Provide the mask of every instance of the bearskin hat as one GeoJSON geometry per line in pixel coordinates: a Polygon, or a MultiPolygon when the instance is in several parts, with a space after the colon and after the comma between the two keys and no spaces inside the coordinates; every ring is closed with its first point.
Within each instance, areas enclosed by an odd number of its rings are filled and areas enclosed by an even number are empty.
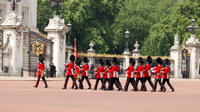
{"type": "Polygon", "coordinates": [[[111,66],[111,62],[108,60],[106,60],[106,65],[111,66]]]}
{"type": "Polygon", "coordinates": [[[151,56],[149,56],[147,57],[147,61],[150,65],[152,63],[152,59],[151,56]]]}
{"type": "Polygon", "coordinates": [[[44,56],[43,55],[39,55],[39,60],[42,64],[44,60],[44,56]]]}
{"type": "Polygon", "coordinates": [[[84,57],[83,61],[86,63],[90,62],[89,61],[87,57],[84,57]]]}
{"type": "Polygon", "coordinates": [[[131,63],[134,67],[135,63],[135,59],[131,58],[130,57],[129,63],[131,63]]]}
{"type": "Polygon", "coordinates": [[[142,57],[139,57],[138,62],[142,64],[144,64],[144,61],[142,57]]]}
{"type": "Polygon", "coordinates": [[[104,65],[104,61],[101,59],[99,59],[99,63],[103,66],[104,65]]]}
{"type": "Polygon", "coordinates": [[[81,59],[79,58],[77,58],[76,63],[77,66],[80,66],[81,62],[81,59]]]}
{"type": "Polygon", "coordinates": [[[170,60],[168,59],[166,59],[165,62],[166,65],[170,65],[170,60]]]}
{"type": "Polygon", "coordinates": [[[117,65],[118,63],[118,62],[117,58],[113,58],[113,63],[117,65]]]}
{"type": "Polygon", "coordinates": [[[70,56],[70,61],[73,62],[75,61],[75,56],[73,55],[70,56]]]}
{"type": "Polygon", "coordinates": [[[162,59],[161,58],[157,58],[156,61],[158,64],[162,64],[162,59]]]}

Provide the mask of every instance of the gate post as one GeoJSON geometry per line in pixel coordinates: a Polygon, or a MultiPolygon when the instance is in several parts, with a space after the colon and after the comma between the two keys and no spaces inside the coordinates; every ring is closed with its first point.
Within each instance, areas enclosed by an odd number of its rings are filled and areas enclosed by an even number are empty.
{"type": "Polygon", "coordinates": [[[133,51],[132,56],[135,57],[136,62],[135,65],[136,66],[138,66],[138,59],[140,55],[140,50],[138,49],[139,47],[138,41],[136,41],[134,45],[135,49],[133,51]]]}
{"type": "Polygon", "coordinates": [[[3,51],[3,55],[4,59],[3,58],[4,67],[9,67],[8,69],[8,73],[11,75],[21,76],[21,72],[23,65],[23,43],[22,30],[25,28],[21,22],[19,22],[18,18],[15,12],[12,11],[7,15],[5,20],[4,21],[1,25],[3,29],[3,34],[4,40],[3,40],[6,49],[3,51]]]}
{"type": "Polygon", "coordinates": [[[57,76],[63,74],[65,61],[65,52],[66,54],[65,50],[66,38],[67,26],[66,28],[64,21],[65,23],[64,19],[62,19],[57,15],[55,16],[54,17],[54,18],[49,20],[49,24],[48,25],[45,29],[45,30],[48,34],[47,37],[53,41],[53,61],[52,61],[56,67],[56,72],[57,70],[56,74],[57,76]]]}
{"type": "Polygon", "coordinates": [[[198,40],[194,34],[191,34],[190,38],[186,41],[186,46],[189,47],[190,59],[190,75],[189,77],[193,79],[198,78],[199,78],[199,49],[198,47],[200,44],[199,40],[198,40]]]}
{"type": "Polygon", "coordinates": [[[181,69],[181,62],[182,54],[181,49],[179,45],[179,43],[178,34],[176,34],[174,38],[174,44],[170,49],[170,56],[174,61],[174,78],[182,78],[181,69]]]}
{"type": "Polygon", "coordinates": [[[92,42],[90,42],[89,47],[90,47],[87,52],[88,53],[89,63],[90,67],[92,66],[90,65],[95,65],[95,59],[94,58],[95,54],[95,50],[93,49],[94,45],[92,42]]]}

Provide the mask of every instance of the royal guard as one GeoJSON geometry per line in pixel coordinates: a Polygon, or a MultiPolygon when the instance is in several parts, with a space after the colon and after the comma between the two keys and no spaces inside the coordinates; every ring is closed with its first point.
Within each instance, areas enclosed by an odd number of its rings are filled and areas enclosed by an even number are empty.
{"type": "Polygon", "coordinates": [[[113,58],[113,64],[114,64],[111,68],[109,72],[110,72],[110,78],[109,83],[108,90],[113,90],[113,86],[115,83],[116,87],[117,85],[118,91],[122,90],[122,88],[118,79],[119,75],[118,73],[119,71],[118,62],[116,58],[113,58]]]}
{"type": "Polygon", "coordinates": [[[45,78],[44,71],[45,67],[44,62],[43,64],[44,59],[43,55],[40,55],[39,58],[40,63],[39,66],[38,76],[36,84],[37,85],[33,86],[37,88],[41,77],[45,85],[45,88],[48,88],[47,82],[45,78]]]}
{"type": "MultiPolygon", "coordinates": [[[[146,64],[148,65],[145,66],[144,75],[144,82],[145,84],[147,80],[152,88],[152,90],[154,90],[154,86],[151,80],[152,73],[151,72],[152,64],[151,66],[152,60],[151,56],[148,56],[146,60],[146,64]]],[[[142,91],[144,88],[141,88],[142,91]]]]}
{"type": "MultiPolygon", "coordinates": [[[[81,73],[80,75],[81,66],[80,68],[81,63],[81,59],[79,58],[77,58],[76,63],[75,72],[74,79],[79,81],[79,88],[82,89],[83,89],[83,86],[81,80],[81,73]]],[[[72,85],[72,90],[74,87],[74,82],[72,85]]]]}
{"type": "Polygon", "coordinates": [[[109,82],[110,72],[109,71],[111,67],[111,64],[109,60],[106,60],[106,65],[104,74],[103,78],[103,82],[102,89],[104,90],[108,89],[106,87],[106,82],[110,83],[109,82]]]}
{"type": "Polygon", "coordinates": [[[87,82],[89,87],[88,89],[91,89],[91,84],[88,77],[89,75],[89,63],[88,65],[89,61],[87,57],[84,57],[83,62],[84,60],[85,65],[83,67],[82,72],[82,76],[81,80],[82,84],[85,78],[87,82]]]}
{"type": "Polygon", "coordinates": [[[67,73],[64,85],[63,89],[67,89],[67,84],[70,77],[71,77],[72,80],[75,86],[75,89],[78,89],[78,87],[74,78],[74,69],[75,63],[74,65],[75,57],[76,56],[72,55],[70,57],[70,61],[71,61],[67,66],[67,70],[66,68],[67,73]]]}
{"type": "Polygon", "coordinates": [[[162,83],[164,87],[165,83],[166,81],[168,85],[172,91],[173,93],[174,91],[174,89],[169,80],[170,78],[170,63],[169,59],[166,59],[166,63],[165,64],[166,68],[164,70],[163,75],[163,79],[162,83]]]}
{"type": "Polygon", "coordinates": [[[94,90],[97,90],[97,87],[100,80],[102,83],[101,89],[103,89],[103,79],[104,67],[104,63],[102,59],[100,59],[99,62],[100,62],[100,66],[97,71],[96,74],[96,82],[94,88],[94,90]]]}
{"type": "Polygon", "coordinates": [[[143,77],[144,77],[144,68],[143,64],[144,64],[143,58],[139,57],[141,58],[138,59],[139,65],[136,72],[137,72],[136,81],[136,86],[138,87],[139,80],[141,83],[141,85],[143,89],[143,91],[144,91],[148,90],[146,89],[146,85],[145,85],[143,77]]]}
{"type": "Polygon", "coordinates": [[[155,75],[156,73],[155,78],[154,91],[156,91],[158,81],[161,87],[161,91],[164,91],[165,93],[166,89],[162,83],[161,84],[162,74],[162,67],[163,69],[162,64],[162,59],[161,58],[157,58],[156,61],[158,65],[155,69],[155,75]]]}
{"type": "Polygon", "coordinates": [[[126,83],[124,89],[124,91],[127,91],[128,89],[129,83],[131,83],[135,91],[137,91],[137,86],[135,85],[135,81],[134,77],[135,73],[134,74],[135,70],[134,66],[135,64],[135,60],[132,58],[131,57],[129,61],[130,65],[129,68],[126,70],[128,70],[127,74],[127,78],[126,83]]]}

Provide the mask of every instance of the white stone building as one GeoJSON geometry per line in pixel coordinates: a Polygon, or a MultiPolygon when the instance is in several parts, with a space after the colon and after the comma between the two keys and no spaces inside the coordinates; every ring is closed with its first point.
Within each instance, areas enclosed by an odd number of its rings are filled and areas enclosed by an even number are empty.
{"type": "MultiPolygon", "coordinates": [[[[25,25],[26,25],[31,28],[36,28],[37,20],[37,0],[21,0],[21,2],[17,2],[16,5],[16,12],[18,16],[19,19],[25,23],[25,25]]],[[[7,0],[0,0],[0,22],[1,24],[4,20],[6,15],[11,11],[12,11],[12,2],[8,2],[7,0]]]]}

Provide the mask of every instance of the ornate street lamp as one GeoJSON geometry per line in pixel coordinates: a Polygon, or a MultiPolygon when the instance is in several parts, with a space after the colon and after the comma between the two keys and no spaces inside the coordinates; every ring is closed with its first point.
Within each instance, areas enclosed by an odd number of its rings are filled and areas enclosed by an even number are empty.
{"type": "Polygon", "coordinates": [[[15,11],[16,7],[16,2],[21,2],[21,0],[7,0],[8,2],[12,2],[12,11],[15,11]]]}
{"type": "Polygon", "coordinates": [[[70,46],[71,46],[70,40],[71,30],[72,25],[70,21],[69,22],[67,25],[68,29],[69,32],[67,45],[70,46]]]}
{"type": "Polygon", "coordinates": [[[192,19],[192,23],[189,27],[188,25],[188,31],[192,33],[193,34],[195,34],[196,30],[197,32],[198,26],[195,26],[195,19],[192,19]]]}
{"type": "Polygon", "coordinates": [[[56,15],[59,15],[59,7],[63,5],[64,1],[65,0],[50,0],[52,8],[54,6],[56,6],[56,15]]]}
{"type": "Polygon", "coordinates": [[[125,52],[129,52],[128,44],[128,40],[130,32],[127,30],[125,33],[126,45],[125,52]]]}

